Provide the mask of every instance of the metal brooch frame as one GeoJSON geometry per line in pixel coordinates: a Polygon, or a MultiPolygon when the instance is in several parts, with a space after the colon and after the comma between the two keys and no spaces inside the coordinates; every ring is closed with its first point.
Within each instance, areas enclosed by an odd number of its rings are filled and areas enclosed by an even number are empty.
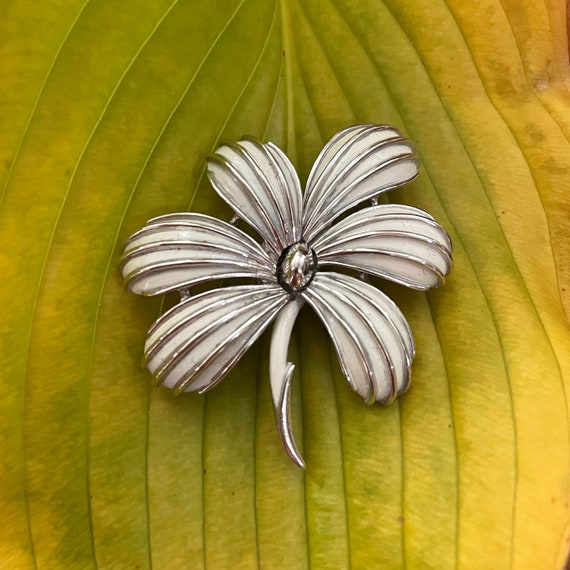
{"type": "Polygon", "coordinates": [[[320,317],[334,344],[342,371],[353,389],[368,403],[388,404],[409,388],[415,347],[410,328],[399,308],[382,292],[360,278],[345,274],[347,270],[377,276],[421,291],[442,285],[452,266],[452,243],[446,231],[427,213],[411,206],[376,203],[379,194],[412,181],[419,174],[412,144],[393,126],[365,124],[352,126],[335,135],[319,155],[311,171],[304,194],[294,167],[279,147],[249,137],[220,146],[208,160],[208,176],[218,195],[260,236],[261,244],[233,224],[198,213],[169,214],[152,219],[128,240],[119,266],[130,290],[138,294],[155,295],[179,290],[182,300],[153,324],[145,346],[145,363],[157,382],[178,392],[209,390],[221,381],[268,326],[273,323],[270,351],[270,383],[278,430],[286,452],[298,466],[305,466],[291,429],[291,385],[295,365],[288,361],[288,344],[297,315],[306,302],[320,317]],[[246,278],[252,283],[217,288],[192,296],[189,288],[208,280],[246,278]],[[356,206],[368,200],[373,204],[348,214],[356,206]]]}

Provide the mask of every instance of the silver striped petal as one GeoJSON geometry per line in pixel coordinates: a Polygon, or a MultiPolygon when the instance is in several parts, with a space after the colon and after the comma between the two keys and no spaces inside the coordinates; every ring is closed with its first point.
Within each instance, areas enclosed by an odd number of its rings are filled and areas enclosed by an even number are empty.
{"type": "Polygon", "coordinates": [[[415,352],[413,338],[408,324],[398,307],[384,294],[373,286],[352,277],[341,274],[320,272],[315,277],[310,287],[301,294],[321,318],[333,341],[342,370],[353,389],[369,403],[377,402],[388,404],[409,388],[411,373],[411,362],[415,352]]]}
{"type": "Polygon", "coordinates": [[[388,204],[366,208],[348,216],[322,233],[312,245],[318,259],[319,266],[335,265],[382,277],[415,289],[425,290],[442,285],[452,266],[451,241],[446,231],[427,212],[408,206],[388,204]]]}
{"type": "Polygon", "coordinates": [[[275,264],[257,242],[237,227],[209,216],[193,213],[183,213],[162,216],[151,220],[127,242],[120,266],[129,289],[137,294],[152,295],[183,289],[207,280],[238,277],[259,279],[265,281],[275,279],[275,264]]]}
{"type": "Polygon", "coordinates": [[[310,173],[304,197],[303,237],[308,241],[313,240],[341,214],[362,201],[372,198],[383,192],[402,185],[414,179],[418,173],[418,164],[414,157],[414,149],[411,143],[395,128],[385,125],[357,125],[340,132],[328,143],[318,157],[310,173]]]}
{"type": "Polygon", "coordinates": [[[300,183],[296,172],[289,160],[280,149],[271,143],[263,144],[250,137],[235,143],[227,143],[218,148],[214,154],[208,158],[208,175],[213,186],[222,199],[226,201],[240,217],[247,221],[256,230],[271,249],[277,258],[287,246],[301,239],[302,196],[300,183]]]}
{"type": "Polygon", "coordinates": [[[280,309],[286,305],[291,297],[279,286],[266,284],[238,286],[215,289],[190,298],[176,305],[156,321],[150,331],[145,347],[145,363],[158,384],[162,384],[178,392],[187,391],[203,392],[213,387],[226,375],[275,317],[280,309]]]}

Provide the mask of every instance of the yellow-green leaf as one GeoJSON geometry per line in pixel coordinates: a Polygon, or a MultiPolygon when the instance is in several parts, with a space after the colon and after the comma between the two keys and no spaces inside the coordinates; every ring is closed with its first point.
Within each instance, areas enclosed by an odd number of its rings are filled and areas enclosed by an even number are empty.
{"type": "Polygon", "coordinates": [[[205,0],[105,1],[98,0],[0,1],[0,296],[3,306],[0,328],[0,567],[12,570],[39,568],[309,568],[561,569],[570,550],[568,389],[570,380],[570,79],[565,3],[561,0],[411,0],[205,0]],[[448,229],[454,241],[455,267],[444,289],[424,294],[376,282],[396,300],[410,322],[418,346],[411,391],[390,407],[367,407],[345,382],[323,327],[311,312],[302,312],[291,349],[297,368],[294,391],[295,430],[308,466],[304,473],[286,458],[275,430],[268,381],[268,342],[264,336],[225,381],[208,394],[175,397],[166,389],[153,389],[140,361],[147,329],[163,309],[162,301],[135,297],[123,289],[117,265],[124,240],[152,216],[190,209],[226,218],[232,215],[205,180],[205,158],[221,141],[251,134],[279,144],[305,177],[321,146],[338,130],[356,122],[392,123],[415,141],[422,168],[419,179],[389,199],[427,209],[448,229]]]}

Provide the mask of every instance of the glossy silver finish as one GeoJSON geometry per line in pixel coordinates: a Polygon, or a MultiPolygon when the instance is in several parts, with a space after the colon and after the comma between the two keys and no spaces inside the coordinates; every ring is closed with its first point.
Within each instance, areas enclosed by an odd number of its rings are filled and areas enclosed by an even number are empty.
{"type": "Polygon", "coordinates": [[[277,263],[277,277],[279,284],[283,286],[286,291],[293,293],[297,293],[305,289],[310,283],[314,277],[317,270],[317,258],[315,252],[308,246],[305,241],[297,242],[286,248],[280,257],[277,263]]]}
{"type": "Polygon", "coordinates": [[[428,214],[415,208],[400,205],[388,204],[369,207],[350,215],[322,233],[313,244],[320,266],[336,265],[384,278],[415,289],[425,290],[442,285],[452,266],[451,249],[451,242],[445,230],[428,214]]]}
{"type": "Polygon", "coordinates": [[[404,317],[396,305],[383,293],[371,285],[350,276],[335,273],[319,272],[312,285],[301,295],[320,317],[333,340],[342,370],[353,389],[368,403],[390,404],[394,398],[407,390],[410,384],[411,364],[415,349],[410,329],[404,317]]]}
{"type": "Polygon", "coordinates": [[[178,393],[185,391],[206,392],[219,382],[272,321],[279,311],[289,300],[288,294],[279,286],[266,284],[228,287],[209,291],[192,297],[176,305],[156,322],[151,329],[145,347],[145,363],[155,378],[157,384],[162,384],[178,393]]]}
{"type": "Polygon", "coordinates": [[[277,317],[273,329],[270,351],[270,382],[277,427],[284,448],[291,459],[298,465],[304,469],[305,463],[295,441],[292,430],[291,413],[291,389],[295,365],[288,361],[288,353],[289,341],[296,318],[304,303],[302,297],[298,296],[290,301],[277,317]]]}
{"type": "Polygon", "coordinates": [[[233,225],[202,214],[184,213],[163,216],[150,220],[144,227],[129,238],[120,262],[120,267],[128,287],[133,292],[144,295],[154,295],[184,289],[208,280],[237,277],[250,278],[266,281],[273,278],[275,264],[264,249],[245,233],[233,225]]]}
{"type": "Polygon", "coordinates": [[[195,213],[172,214],[152,219],[128,240],[120,265],[129,290],[146,296],[179,290],[182,301],[158,319],[149,332],[144,361],[158,383],[177,391],[208,391],[226,375],[270,323],[274,322],[270,352],[270,383],[278,431],[286,452],[297,465],[305,465],[293,435],[291,415],[291,389],[295,367],[288,359],[289,341],[297,315],[305,303],[319,316],[332,339],[343,372],[353,389],[367,402],[388,404],[409,388],[415,349],[411,331],[401,311],[387,296],[364,280],[334,271],[335,267],[352,270],[358,276],[375,275],[421,291],[442,285],[452,266],[450,237],[431,215],[412,207],[392,204],[377,205],[378,194],[413,180],[419,172],[412,145],[393,126],[357,125],[338,133],[323,149],[310,173],[304,196],[296,172],[286,156],[272,143],[263,144],[251,138],[222,145],[208,160],[208,174],[215,190],[237,213],[231,224],[195,213]],[[209,280],[246,278],[251,284],[226,286],[190,297],[189,288],[209,280]],[[259,235],[260,243],[236,226],[238,218],[248,223],[259,235]],[[366,200],[373,205],[340,217],[366,200]]]}

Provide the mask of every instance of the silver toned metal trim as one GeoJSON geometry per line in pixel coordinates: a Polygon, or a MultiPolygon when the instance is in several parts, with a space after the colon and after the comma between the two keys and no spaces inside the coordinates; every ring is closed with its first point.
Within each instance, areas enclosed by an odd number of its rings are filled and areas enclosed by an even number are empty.
{"type": "MultiPolygon", "coordinates": [[[[212,311],[212,304],[207,304],[200,309],[189,314],[183,319],[178,321],[175,325],[171,325],[165,333],[161,335],[145,347],[145,362],[153,358],[165,343],[177,333],[184,329],[191,323],[196,321],[208,313],[212,311]]],[[[240,301],[246,304],[244,308],[247,310],[253,305],[248,302],[248,297],[253,297],[259,294],[258,288],[252,289],[250,285],[248,290],[238,287],[231,290],[225,289],[223,290],[240,297],[240,301]]],[[[172,309],[157,321],[149,331],[149,339],[159,326],[163,325],[165,321],[185,311],[188,307],[180,303],[172,309]]],[[[223,302],[227,305],[236,299],[229,297],[224,297],[223,302]]],[[[211,291],[201,295],[202,298],[213,296],[211,291]]],[[[222,315],[221,319],[231,316],[238,316],[234,313],[231,315],[222,315]]],[[[256,302],[260,304],[265,304],[265,299],[261,299],[256,302]]],[[[206,334],[209,329],[204,329],[200,332],[206,334]]],[[[191,300],[195,302],[200,298],[197,296],[191,300]]]]}
{"type": "MultiPolygon", "coordinates": [[[[274,190],[269,181],[265,172],[256,161],[251,152],[245,144],[240,144],[236,142],[225,142],[224,146],[229,147],[244,158],[250,168],[254,171],[265,190],[265,193],[271,200],[273,208],[279,218],[279,225],[275,224],[278,227],[286,229],[288,225],[274,190]]],[[[287,234],[286,236],[279,236],[279,242],[277,245],[281,248],[286,247],[288,240],[282,237],[288,238],[287,234]]],[[[252,141],[248,141],[256,148],[258,144],[252,141]]]]}
{"type": "Polygon", "coordinates": [[[292,380],[295,366],[287,358],[289,343],[294,323],[304,303],[301,297],[296,297],[285,306],[277,317],[273,326],[270,350],[270,374],[271,390],[278,432],[285,450],[291,459],[302,468],[306,467],[304,461],[295,441],[292,430],[291,413],[291,394],[292,380]]]}
{"type": "Polygon", "coordinates": [[[359,203],[379,194],[398,187],[413,180],[418,174],[417,168],[419,164],[416,160],[410,159],[409,155],[405,154],[401,154],[389,161],[384,162],[381,167],[366,173],[354,181],[328,205],[325,211],[319,214],[318,219],[314,218],[309,222],[305,223],[303,227],[303,235],[309,241],[315,238],[335,220],[340,215],[359,203]],[[337,205],[341,198],[349,194],[356,187],[389,167],[405,163],[416,164],[416,170],[413,174],[392,183],[383,185],[379,188],[375,187],[371,189],[361,197],[354,199],[335,210],[332,209],[337,205]]]}
{"type": "Polygon", "coordinates": [[[342,371],[353,388],[369,403],[388,404],[409,388],[415,347],[410,328],[401,310],[384,294],[364,279],[374,274],[422,291],[442,284],[452,265],[452,245],[448,233],[426,212],[409,206],[377,203],[378,194],[411,181],[419,173],[413,146],[398,130],[390,126],[365,124],[347,128],[333,137],[321,151],[310,173],[304,197],[296,171],[284,153],[272,143],[264,144],[251,137],[222,144],[208,160],[208,176],[218,195],[236,212],[231,224],[206,215],[187,212],[155,217],[128,240],[119,265],[128,287],[136,293],[149,295],[178,290],[182,301],[157,320],[150,330],[145,347],[145,363],[157,381],[178,392],[189,391],[205,392],[215,386],[231,369],[273,320],[270,354],[270,384],[278,432],[287,454],[300,467],[306,466],[292,434],[291,399],[294,364],[288,361],[288,349],[293,326],[305,302],[318,314],[333,341],[342,371]],[[255,280],[255,285],[233,285],[190,296],[189,286],[220,278],[255,280]],[[235,225],[242,218],[264,239],[259,243],[235,225]],[[322,268],[331,266],[354,269],[361,279],[322,268]],[[374,204],[341,218],[351,208],[368,199],[374,204]]]}
{"type": "Polygon", "coordinates": [[[338,255],[328,257],[324,256],[319,257],[319,266],[321,267],[333,265],[359,271],[387,279],[399,284],[421,291],[425,291],[435,287],[439,287],[445,283],[445,274],[441,272],[433,265],[420,258],[398,252],[389,251],[391,250],[355,248],[346,252],[344,257],[349,258],[353,255],[363,254],[364,255],[378,255],[406,261],[415,264],[428,270],[437,278],[437,285],[426,285],[410,279],[406,279],[394,273],[379,269],[371,265],[366,265],[363,263],[356,263],[344,259],[343,256],[338,255]]]}
{"type": "Polygon", "coordinates": [[[260,234],[276,255],[300,235],[301,221],[301,196],[300,183],[293,167],[285,155],[270,145],[263,145],[251,137],[236,143],[223,144],[209,159],[208,175],[217,192],[243,218],[249,222],[260,234]],[[235,186],[235,190],[223,187],[228,180],[235,186]]]}
{"type": "Polygon", "coordinates": [[[394,128],[387,125],[374,125],[369,123],[365,124],[355,125],[347,128],[333,136],[319,154],[309,174],[306,186],[305,199],[306,208],[309,206],[308,202],[312,197],[313,193],[320,183],[320,181],[325,174],[334,167],[335,163],[334,158],[336,156],[351,144],[355,144],[363,137],[369,136],[372,132],[376,133],[384,131],[396,132],[394,128]],[[339,144],[338,148],[334,147],[339,144]]]}
{"type": "Polygon", "coordinates": [[[240,216],[256,229],[275,255],[279,255],[281,249],[279,245],[282,241],[277,231],[276,226],[270,217],[265,206],[258,195],[252,191],[249,183],[226,157],[219,154],[208,155],[209,168],[208,173],[211,182],[215,189],[222,186],[217,182],[215,169],[211,165],[217,165],[223,167],[231,174],[234,179],[249,195],[250,199],[254,202],[257,207],[257,212],[261,219],[255,220],[252,215],[233,199],[228,196],[224,196],[224,198],[240,216]]]}
{"type": "Polygon", "coordinates": [[[302,209],[302,192],[299,179],[289,160],[286,156],[278,147],[271,143],[262,146],[263,150],[271,160],[275,167],[284,189],[289,189],[291,192],[285,192],[285,197],[288,203],[291,221],[291,242],[295,242],[301,239],[302,209]]]}
{"type": "MultiPolygon", "coordinates": [[[[342,369],[350,384],[363,398],[368,405],[376,402],[377,392],[374,372],[371,362],[372,358],[366,349],[366,345],[361,341],[359,336],[351,326],[344,320],[339,312],[330,305],[330,296],[328,301],[313,289],[310,293],[306,295],[306,299],[321,319],[329,334],[333,340],[342,369]],[[359,384],[351,373],[349,363],[351,354],[345,354],[332,325],[327,317],[327,312],[335,318],[337,324],[341,326],[352,341],[354,346],[359,354],[361,362],[364,366],[368,383],[368,395],[362,393],[359,384]]],[[[381,340],[362,313],[349,299],[335,291],[338,298],[343,300],[347,305],[353,309],[362,322],[366,324],[369,331],[375,336],[377,341],[381,340]]],[[[389,359],[383,346],[379,344],[389,375],[392,388],[390,394],[395,393],[396,386],[395,371],[393,364],[389,359]]]]}
{"type": "Polygon", "coordinates": [[[339,215],[358,203],[376,196],[385,191],[408,182],[418,175],[418,164],[414,157],[414,147],[395,128],[384,126],[365,125],[354,129],[347,129],[332,139],[319,155],[310,173],[304,200],[303,237],[311,241],[339,215]],[[369,182],[371,178],[391,171],[394,166],[406,163],[413,166],[412,170],[405,176],[392,181],[387,180],[381,184],[369,182]],[[350,198],[345,204],[338,204],[358,187],[367,183],[370,187],[364,192],[360,192],[350,198]],[[354,180],[347,183],[347,179],[360,170],[364,171],[354,180]],[[375,156],[383,150],[385,156],[375,156]],[[335,198],[331,200],[334,191],[335,198]]]}
{"type": "Polygon", "coordinates": [[[279,311],[288,301],[289,297],[281,288],[271,285],[250,285],[215,289],[193,297],[177,305],[162,317],[150,331],[145,352],[147,366],[152,372],[157,384],[165,383],[177,393],[188,390],[202,392],[211,388],[223,378],[270,323],[279,311]]]}
{"type": "MultiPolygon", "coordinates": [[[[282,296],[274,301],[272,305],[265,307],[245,321],[244,323],[234,330],[232,334],[226,338],[225,342],[220,344],[211,352],[209,356],[193,369],[180,378],[176,383],[174,389],[175,393],[179,393],[187,389],[203,370],[217,358],[223,350],[225,350],[229,344],[235,342],[245,332],[249,329],[261,319],[265,320],[266,316],[274,317],[278,308],[284,304],[282,296]]],[[[205,389],[199,390],[202,392],[210,389],[219,382],[223,376],[227,373],[245,352],[251,344],[240,342],[240,349],[224,368],[220,371],[215,380],[211,381],[205,389]]],[[[243,311],[237,310],[227,318],[230,319],[238,315],[243,311]]],[[[249,310],[262,304],[253,302],[248,308],[249,310]]],[[[226,320],[225,316],[215,324],[218,325],[226,320]]],[[[184,351],[190,350],[192,346],[186,345],[184,351]]],[[[267,325],[272,321],[267,318],[267,325]]],[[[197,341],[195,336],[191,341],[197,341]]]]}
{"type": "Polygon", "coordinates": [[[369,403],[376,401],[383,404],[389,404],[409,383],[410,365],[413,354],[413,345],[410,341],[409,327],[397,307],[384,295],[374,287],[349,276],[331,273],[320,273],[315,279],[313,286],[301,295],[310,304],[320,317],[333,340],[343,372],[355,390],[369,403]],[[342,336],[337,335],[341,329],[352,342],[352,348],[342,342],[342,336]],[[358,368],[362,370],[367,381],[368,390],[364,389],[363,378],[356,378],[358,368]],[[388,349],[388,343],[398,347],[397,352],[388,349]],[[379,354],[384,362],[379,370],[379,354]],[[364,341],[368,337],[376,342],[364,341]],[[396,364],[396,354],[401,364],[396,364]],[[407,335],[401,332],[402,325],[407,335]]]}
{"type": "Polygon", "coordinates": [[[267,182],[267,191],[271,194],[281,220],[286,239],[283,243],[283,247],[300,240],[302,201],[302,194],[300,182],[289,160],[280,149],[271,143],[264,144],[254,137],[246,136],[237,145],[247,151],[256,163],[256,167],[267,182]],[[269,177],[272,173],[279,183],[273,188],[269,177]],[[259,153],[257,157],[250,153],[254,152],[259,153]],[[267,164],[262,164],[263,160],[267,164]]]}
{"type": "MultiPolygon", "coordinates": [[[[401,344],[404,353],[406,365],[406,370],[404,375],[405,381],[402,386],[398,388],[396,396],[403,394],[410,387],[412,361],[415,355],[415,343],[409,325],[404,316],[395,303],[378,289],[373,288],[380,295],[365,295],[366,301],[370,303],[382,316],[401,344]],[[375,296],[381,298],[384,304],[380,304],[375,300],[375,296]]],[[[356,295],[361,295],[360,291],[351,280],[344,279],[345,276],[341,276],[344,286],[356,295]]],[[[331,279],[338,279],[338,274],[332,273],[328,273],[331,279]]],[[[368,282],[363,284],[371,286],[368,282]]]]}
{"type": "Polygon", "coordinates": [[[119,265],[129,289],[142,295],[154,295],[189,287],[202,282],[214,279],[242,277],[265,281],[272,279],[275,272],[275,263],[257,242],[237,227],[208,216],[188,213],[187,214],[157,218],[149,222],[129,239],[119,265]]]}
{"type": "Polygon", "coordinates": [[[444,284],[444,278],[452,268],[451,241],[446,231],[428,215],[417,209],[397,207],[390,205],[382,205],[366,208],[350,215],[326,230],[312,243],[321,267],[335,265],[379,276],[419,290],[425,290],[444,284]],[[394,263],[397,259],[401,260],[402,264],[394,263]]]}
{"type": "Polygon", "coordinates": [[[451,242],[447,233],[433,218],[421,210],[410,207],[397,211],[390,211],[394,209],[392,204],[385,204],[368,207],[349,216],[319,235],[312,243],[317,249],[322,242],[331,241],[341,235],[341,239],[347,239],[343,234],[357,228],[364,228],[367,232],[371,231],[369,226],[375,223],[395,222],[399,221],[425,224],[438,232],[447,246],[446,251],[451,250],[451,242]]]}
{"type": "MultiPolygon", "coordinates": [[[[365,152],[359,153],[347,164],[340,170],[332,180],[327,181],[325,188],[329,190],[342,183],[345,179],[355,167],[369,158],[376,152],[398,143],[409,148],[411,151],[404,156],[413,156],[414,152],[413,146],[401,135],[397,135],[392,138],[377,141],[372,145],[367,148],[365,152]]],[[[315,215],[315,212],[319,212],[319,207],[326,199],[326,190],[320,189],[320,183],[324,176],[336,167],[336,161],[330,161],[315,181],[313,186],[307,185],[308,191],[310,188],[310,193],[305,204],[306,211],[315,215]]],[[[356,143],[362,138],[366,137],[377,130],[373,128],[361,132],[355,137],[346,143],[343,147],[337,151],[336,156],[341,155],[347,147],[356,143]]],[[[306,224],[310,222],[310,218],[306,218],[306,224]]]]}

